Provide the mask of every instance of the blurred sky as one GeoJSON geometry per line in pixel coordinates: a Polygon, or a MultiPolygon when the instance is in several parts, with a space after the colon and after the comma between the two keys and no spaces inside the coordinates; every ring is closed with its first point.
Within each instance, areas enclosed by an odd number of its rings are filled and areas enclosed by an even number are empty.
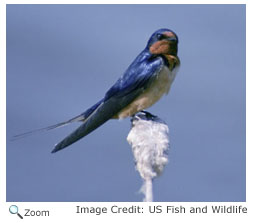
{"type": "Polygon", "coordinates": [[[245,61],[245,5],[7,5],[7,201],[141,201],[143,196],[139,192],[142,182],[139,175],[135,170],[131,149],[126,140],[130,127],[130,119],[119,121],[111,120],[86,137],[62,151],[55,154],[50,153],[54,145],[75,129],[79,123],[68,126],[49,132],[35,135],[16,141],[9,141],[13,135],[61,122],[81,113],[103,97],[105,93],[126,69],[133,60],[144,48],[151,34],[159,28],[170,28],[179,35],[179,56],[181,60],[181,67],[169,94],[148,110],[166,121],[170,129],[171,150],[169,156],[169,162],[162,176],[154,181],[154,201],[246,201],[245,180],[245,61]]]}

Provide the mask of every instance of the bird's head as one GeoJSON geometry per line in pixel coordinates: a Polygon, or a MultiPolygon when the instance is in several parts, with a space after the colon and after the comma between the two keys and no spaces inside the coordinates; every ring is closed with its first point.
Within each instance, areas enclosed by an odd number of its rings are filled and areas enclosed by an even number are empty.
{"type": "Polygon", "coordinates": [[[160,29],[153,33],[148,42],[146,47],[150,52],[150,53],[155,55],[162,54],[177,56],[178,46],[178,38],[176,34],[172,31],[168,29],[160,29]]]}

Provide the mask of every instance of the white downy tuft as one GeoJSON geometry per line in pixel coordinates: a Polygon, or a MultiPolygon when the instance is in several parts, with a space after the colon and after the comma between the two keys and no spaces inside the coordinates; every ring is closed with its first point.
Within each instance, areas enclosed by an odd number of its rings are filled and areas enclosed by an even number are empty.
{"type": "Polygon", "coordinates": [[[167,125],[159,118],[147,112],[142,111],[138,113],[131,119],[132,127],[128,135],[127,140],[131,146],[135,161],[137,170],[140,174],[144,181],[144,183],[141,189],[145,196],[144,201],[150,202],[153,201],[152,182],[153,178],[160,176],[164,168],[168,161],[169,139],[169,130],[167,125]]]}

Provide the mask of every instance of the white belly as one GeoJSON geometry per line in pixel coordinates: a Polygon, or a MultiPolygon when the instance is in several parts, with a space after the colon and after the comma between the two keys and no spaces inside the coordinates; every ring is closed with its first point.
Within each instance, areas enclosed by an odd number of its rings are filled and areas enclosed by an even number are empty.
{"type": "Polygon", "coordinates": [[[171,85],[174,80],[176,75],[177,69],[172,70],[171,72],[165,65],[159,73],[156,80],[152,83],[150,87],[147,89],[130,104],[116,115],[115,118],[121,119],[126,117],[131,116],[142,110],[143,110],[151,106],[160,99],[163,95],[168,93],[170,89],[171,85]]]}

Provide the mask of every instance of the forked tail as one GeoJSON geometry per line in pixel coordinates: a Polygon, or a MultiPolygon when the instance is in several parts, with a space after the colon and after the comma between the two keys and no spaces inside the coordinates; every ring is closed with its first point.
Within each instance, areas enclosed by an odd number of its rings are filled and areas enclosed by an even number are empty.
{"type": "Polygon", "coordinates": [[[42,132],[47,131],[58,128],[62,127],[71,123],[81,121],[85,121],[97,108],[102,102],[104,100],[100,100],[100,101],[83,113],[71,119],[57,124],[42,128],[33,130],[31,131],[16,135],[14,135],[11,139],[11,141],[13,141],[29,136],[33,134],[42,132]]]}

